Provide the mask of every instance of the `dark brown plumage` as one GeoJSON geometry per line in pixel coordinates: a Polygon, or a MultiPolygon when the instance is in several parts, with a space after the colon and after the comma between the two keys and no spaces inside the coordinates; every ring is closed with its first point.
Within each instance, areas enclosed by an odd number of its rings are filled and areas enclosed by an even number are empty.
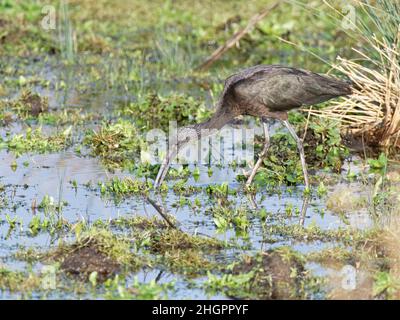
{"type": "Polygon", "coordinates": [[[247,183],[250,184],[269,146],[268,131],[265,120],[271,118],[280,120],[287,128],[297,143],[303,167],[306,185],[308,188],[308,180],[302,143],[287,120],[287,111],[306,105],[314,105],[336,97],[352,94],[352,88],[350,83],[327,76],[314,73],[310,71],[278,65],[258,65],[241,71],[227,78],[214,115],[206,122],[183,128],[179,131],[175,150],[171,151],[161,167],[154,186],[158,187],[165,177],[168,168],[169,162],[183,144],[198,137],[203,129],[220,129],[227,123],[239,115],[249,115],[262,118],[264,127],[265,140],[265,147],[249,178],[247,183]]]}

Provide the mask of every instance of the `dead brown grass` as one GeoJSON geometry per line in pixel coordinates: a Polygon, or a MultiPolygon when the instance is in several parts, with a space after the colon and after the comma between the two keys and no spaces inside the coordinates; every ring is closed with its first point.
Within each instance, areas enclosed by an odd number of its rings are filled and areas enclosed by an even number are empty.
{"type": "Polygon", "coordinates": [[[393,21],[387,22],[380,20],[376,22],[376,15],[385,13],[388,20],[396,18],[398,8],[394,6],[388,8],[380,6],[374,7],[369,3],[362,0],[355,0],[354,3],[364,10],[374,13],[370,15],[370,20],[376,24],[380,24],[381,32],[377,34],[363,31],[354,23],[355,32],[359,37],[362,44],[361,49],[353,49],[359,56],[357,60],[349,60],[338,56],[338,63],[331,67],[347,76],[354,84],[353,94],[335,102],[330,106],[321,110],[308,109],[310,114],[330,119],[339,120],[342,126],[355,136],[362,136],[367,144],[386,148],[393,146],[400,147],[400,26],[396,27],[393,21]],[[386,30],[393,25],[393,37],[389,37],[389,35],[381,30],[386,30]]]}
{"type": "MultiPolygon", "coordinates": [[[[338,120],[351,131],[355,135],[364,135],[365,139],[369,144],[378,146],[387,147],[391,145],[396,145],[400,147],[400,67],[398,63],[400,57],[400,53],[396,50],[397,44],[392,45],[382,42],[375,38],[375,42],[374,49],[378,51],[381,57],[381,62],[378,66],[373,58],[360,51],[356,50],[363,59],[359,61],[353,61],[338,57],[339,63],[334,66],[337,70],[349,77],[355,84],[353,94],[338,101],[326,108],[318,110],[309,109],[309,112],[313,115],[338,120]],[[370,67],[365,65],[375,66],[377,68],[370,67]]],[[[400,41],[400,31],[397,40],[400,41]]]]}

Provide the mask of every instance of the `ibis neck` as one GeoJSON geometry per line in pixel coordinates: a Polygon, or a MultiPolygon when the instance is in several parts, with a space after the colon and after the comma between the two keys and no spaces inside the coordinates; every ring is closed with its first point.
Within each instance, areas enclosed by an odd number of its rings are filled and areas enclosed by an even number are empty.
{"type": "Polygon", "coordinates": [[[207,130],[205,129],[214,130],[219,130],[225,125],[229,122],[234,119],[234,115],[230,113],[225,111],[221,108],[218,108],[217,110],[210,119],[202,123],[201,123],[194,125],[194,127],[198,134],[200,134],[202,130],[207,130]]]}

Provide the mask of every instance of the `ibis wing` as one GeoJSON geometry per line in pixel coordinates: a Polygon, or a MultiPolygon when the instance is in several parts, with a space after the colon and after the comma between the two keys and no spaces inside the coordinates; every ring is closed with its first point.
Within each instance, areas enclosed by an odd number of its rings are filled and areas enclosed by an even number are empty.
{"type": "Polygon", "coordinates": [[[335,97],[351,93],[349,85],[345,82],[329,77],[303,70],[278,66],[269,66],[271,67],[258,70],[247,77],[230,84],[239,100],[257,104],[262,104],[272,111],[287,111],[305,105],[317,104],[335,97]]]}

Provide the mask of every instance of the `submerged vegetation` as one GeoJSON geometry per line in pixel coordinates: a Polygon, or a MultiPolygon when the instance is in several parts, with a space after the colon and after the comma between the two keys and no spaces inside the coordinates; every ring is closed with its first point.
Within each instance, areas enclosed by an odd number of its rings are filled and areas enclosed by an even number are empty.
{"type": "MultiPolygon", "coordinates": [[[[211,53],[240,31],[272,1],[130,1],[92,0],[78,1],[0,0],[0,235],[3,240],[0,257],[0,298],[47,298],[154,299],[197,297],[204,298],[222,297],[249,299],[400,299],[399,167],[398,163],[400,110],[399,28],[400,8],[397,2],[357,0],[343,8],[343,1],[286,1],[276,7],[207,68],[199,68],[211,53]],[[168,137],[169,124],[174,121],[179,127],[203,122],[213,114],[226,77],[239,69],[258,64],[285,64],[346,78],[354,82],[354,95],[318,106],[290,112],[289,118],[303,142],[310,174],[311,190],[304,190],[302,169],[295,143],[287,131],[270,120],[271,146],[251,186],[247,188],[243,182],[254,162],[204,163],[173,165],[159,193],[154,192],[153,183],[160,166],[150,161],[147,134],[151,129],[162,129],[168,137]],[[44,5],[54,6],[56,19],[54,27],[43,10],[44,5]],[[307,212],[303,215],[303,200],[308,200],[307,212]]],[[[259,120],[245,116],[233,120],[232,127],[259,128],[259,120]]],[[[254,142],[255,160],[263,145],[264,137],[257,130],[254,142]]]]}

